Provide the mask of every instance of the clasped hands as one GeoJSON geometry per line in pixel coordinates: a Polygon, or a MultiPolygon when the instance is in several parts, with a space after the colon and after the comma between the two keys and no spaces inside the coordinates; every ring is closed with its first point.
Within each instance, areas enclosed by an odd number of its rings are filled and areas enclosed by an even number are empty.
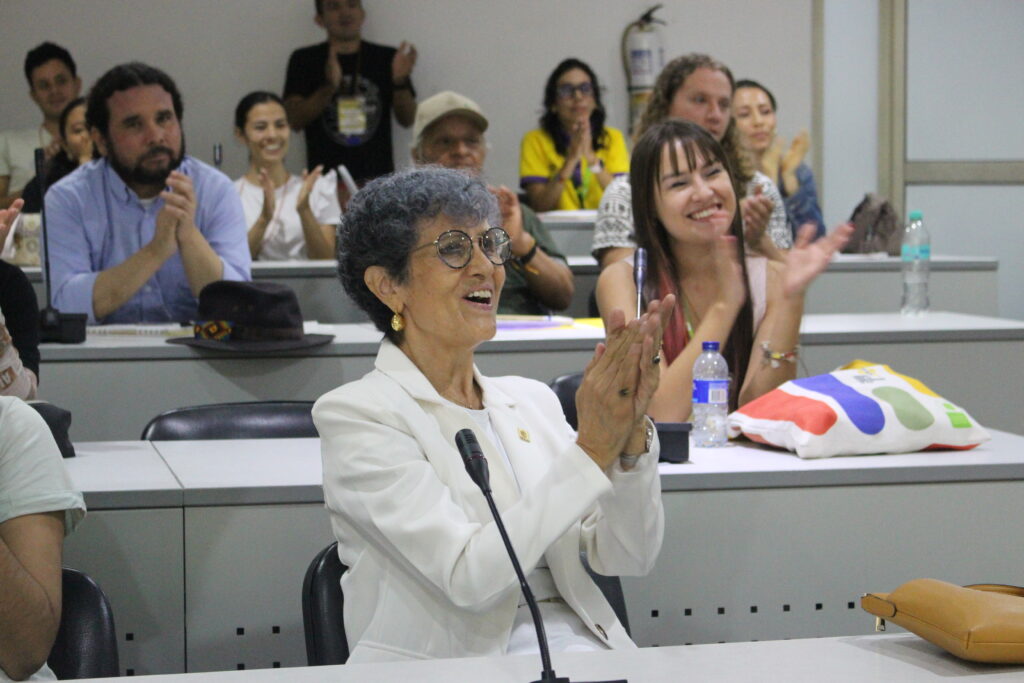
{"type": "Polygon", "coordinates": [[[158,195],[165,202],[156,218],[154,236],[152,242],[165,258],[175,254],[182,240],[190,237],[192,232],[196,230],[195,221],[196,201],[193,183],[190,177],[178,171],[172,171],[167,180],[167,188],[158,195]]]}
{"type": "Polygon", "coordinates": [[[616,309],[611,312],[606,331],[606,341],[598,344],[593,357],[586,367],[581,385],[576,395],[576,404],[579,421],[577,443],[602,469],[608,470],[621,454],[637,454],[643,452],[645,441],[645,417],[648,405],[660,382],[660,345],[664,329],[675,305],[675,295],[668,295],[664,300],[651,302],[642,316],[626,323],[623,311],[616,309]]]}

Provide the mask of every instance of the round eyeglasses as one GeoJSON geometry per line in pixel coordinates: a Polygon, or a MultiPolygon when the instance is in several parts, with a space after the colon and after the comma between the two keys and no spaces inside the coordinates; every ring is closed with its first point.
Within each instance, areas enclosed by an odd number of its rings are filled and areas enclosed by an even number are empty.
{"type": "Polygon", "coordinates": [[[572,99],[576,93],[585,98],[594,94],[593,85],[589,82],[584,82],[577,85],[566,83],[558,85],[556,89],[557,96],[562,99],[572,99]]]}
{"type": "MultiPolygon", "coordinates": [[[[436,247],[437,257],[450,268],[460,269],[468,265],[472,258],[474,238],[462,230],[452,229],[443,233],[433,242],[416,247],[414,251],[432,246],[436,247]]],[[[491,227],[476,238],[483,255],[494,265],[503,265],[511,259],[512,255],[510,238],[506,231],[498,227],[491,227]]]]}

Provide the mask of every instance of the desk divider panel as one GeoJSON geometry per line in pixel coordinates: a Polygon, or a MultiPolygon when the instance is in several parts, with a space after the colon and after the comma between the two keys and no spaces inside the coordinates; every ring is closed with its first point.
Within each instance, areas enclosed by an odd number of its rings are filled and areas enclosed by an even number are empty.
{"type": "Polygon", "coordinates": [[[90,511],[75,532],[65,539],[63,561],[65,565],[87,573],[102,587],[111,604],[117,633],[120,671],[123,676],[186,672],[185,649],[183,539],[183,509],[170,508],[108,510],[90,511]]]}
{"type": "Polygon", "coordinates": [[[187,658],[189,672],[305,666],[306,656],[301,606],[301,590],[306,569],[315,555],[333,540],[328,514],[322,504],[251,506],[191,507],[185,509],[185,537],[187,658]]]}

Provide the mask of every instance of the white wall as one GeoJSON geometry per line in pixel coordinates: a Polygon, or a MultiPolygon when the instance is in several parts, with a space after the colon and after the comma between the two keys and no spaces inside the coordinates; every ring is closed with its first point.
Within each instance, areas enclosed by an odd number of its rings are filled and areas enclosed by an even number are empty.
{"type": "MultiPolygon", "coordinates": [[[[186,100],[185,127],[191,152],[209,161],[213,142],[224,143],[226,172],[235,177],[245,168],[245,151],[232,140],[231,121],[235,103],[248,91],[259,88],[280,91],[289,54],[295,47],[320,41],[324,33],[312,23],[314,0],[0,0],[0,24],[5,38],[0,42],[0,63],[8,66],[0,75],[0,128],[36,124],[40,115],[28,97],[21,66],[26,51],[43,40],[53,40],[71,49],[87,85],[113,64],[137,58],[164,68],[177,82],[186,100]]],[[[514,186],[518,177],[518,147],[521,136],[537,124],[544,80],[562,58],[574,55],[591,64],[603,82],[611,126],[626,128],[627,102],[619,49],[622,29],[654,3],[647,0],[363,0],[368,12],[365,37],[394,46],[404,39],[416,43],[421,58],[413,76],[421,99],[442,89],[456,89],[477,100],[492,121],[488,173],[497,181],[514,186]]],[[[661,30],[667,58],[691,51],[706,51],[730,65],[737,78],[753,77],[773,89],[780,103],[781,133],[788,137],[811,122],[811,0],[777,0],[771,3],[753,3],[746,0],[672,0],[659,14],[669,25],[661,30]]],[[[407,160],[408,130],[396,135],[396,158],[401,163],[407,160]]],[[[301,165],[301,141],[293,138],[292,168],[301,165]]]]}
{"type": "Polygon", "coordinates": [[[961,0],[913,0],[908,4],[907,115],[907,156],[909,160],[1019,160],[1024,158],[1024,134],[1020,134],[1021,114],[1024,109],[1024,79],[1020,71],[1024,61],[1024,4],[1018,0],[986,0],[980,3],[961,0]]]}
{"type": "Polygon", "coordinates": [[[879,69],[878,0],[827,0],[824,4],[824,81],[823,104],[824,137],[822,182],[819,191],[826,225],[831,226],[847,220],[866,192],[876,191],[878,183],[878,75],[879,69]]]}

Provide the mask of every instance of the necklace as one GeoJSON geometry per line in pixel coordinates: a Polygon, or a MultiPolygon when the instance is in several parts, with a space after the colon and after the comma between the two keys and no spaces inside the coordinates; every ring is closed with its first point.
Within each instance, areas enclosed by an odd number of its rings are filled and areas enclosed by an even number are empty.
{"type": "Polygon", "coordinates": [[[695,329],[700,323],[701,319],[697,314],[695,308],[690,301],[684,289],[681,285],[679,289],[682,296],[683,312],[686,328],[688,340],[693,338],[695,329]]]}

